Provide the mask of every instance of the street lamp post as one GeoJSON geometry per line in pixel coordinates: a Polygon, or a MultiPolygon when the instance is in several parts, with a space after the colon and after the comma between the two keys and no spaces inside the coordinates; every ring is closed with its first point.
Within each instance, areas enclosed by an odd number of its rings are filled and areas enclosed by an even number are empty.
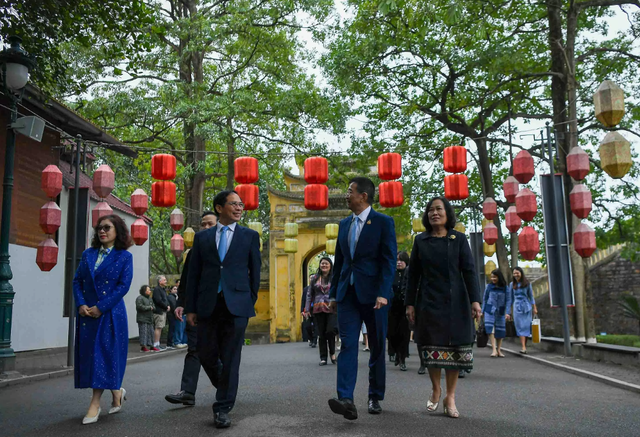
{"type": "Polygon", "coordinates": [[[2,211],[0,229],[0,374],[15,370],[15,354],[11,346],[11,332],[13,301],[15,293],[9,281],[13,278],[10,264],[9,245],[15,150],[15,133],[13,126],[17,119],[17,105],[20,101],[29,78],[29,72],[35,65],[34,61],[25,53],[20,44],[22,39],[16,37],[9,37],[10,47],[0,52],[0,66],[2,74],[2,80],[0,91],[10,100],[10,123],[7,129],[3,187],[2,211]]]}

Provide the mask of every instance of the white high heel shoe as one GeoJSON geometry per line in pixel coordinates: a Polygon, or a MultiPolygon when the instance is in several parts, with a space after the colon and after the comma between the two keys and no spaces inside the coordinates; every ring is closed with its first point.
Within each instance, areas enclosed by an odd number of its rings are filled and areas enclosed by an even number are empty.
{"type": "Polygon", "coordinates": [[[121,411],[122,406],[124,402],[126,399],[126,390],[123,388],[121,388],[121,398],[120,405],[116,407],[111,407],[108,413],[109,414],[115,414],[121,411]]]}
{"type": "Polygon", "coordinates": [[[99,407],[96,415],[92,417],[86,416],[83,418],[82,423],[84,425],[95,423],[98,421],[99,416],[101,412],[101,408],[99,407]]]}

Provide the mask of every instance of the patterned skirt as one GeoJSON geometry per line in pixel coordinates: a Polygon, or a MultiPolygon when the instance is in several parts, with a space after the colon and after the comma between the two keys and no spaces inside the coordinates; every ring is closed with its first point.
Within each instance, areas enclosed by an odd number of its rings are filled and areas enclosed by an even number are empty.
{"type": "Polygon", "coordinates": [[[472,345],[462,345],[458,346],[421,346],[421,352],[426,368],[438,368],[454,370],[462,370],[466,369],[471,370],[473,367],[473,356],[472,345]]]}

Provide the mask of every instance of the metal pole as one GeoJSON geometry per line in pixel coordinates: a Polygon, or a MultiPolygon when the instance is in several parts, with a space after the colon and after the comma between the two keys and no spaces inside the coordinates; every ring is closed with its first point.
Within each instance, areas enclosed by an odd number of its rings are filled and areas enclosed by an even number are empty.
{"type": "MultiPolygon", "coordinates": [[[[72,253],[71,258],[73,265],[73,270],[74,274],[78,267],[77,250],[78,215],[79,197],[80,149],[82,145],[82,135],[77,136],[74,167],[75,169],[74,194],[74,210],[72,232],[70,236],[72,243],[72,253]]],[[[68,300],[69,304],[68,312],[69,316],[67,358],[67,367],[74,367],[75,321],[75,315],[76,311],[74,295],[72,291],[68,300]]]]}
{"type": "Polygon", "coordinates": [[[15,141],[15,133],[11,125],[17,121],[17,97],[10,92],[5,93],[11,102],[10,115],[10,123],[6,132],[6,143],[1,221],[0,228],[0,373],[15,371],[15,354],[11,346],[11,332],[13,304],[15,293],[9,281],[13,278],[10,263],[9,249],[12,196],[14,176],[15,141]]]}
{"type": "MultiPolygon", "coordinates": [[[[568,311],[566,303],[566,291],[561,280],[557,284],[557,291],[559,298],[562,313],[563,325],[564,349],[565,356],[572,356],[568,311]]],[[[553,148],[551,140],[551,128],[548,121],[546,127],[547,141],[549,157],[548,163],[550,168],[551,200],[551,205],[556,205],[555,192],[555,176],[553,148]]],[[[554,224],[550,227],[549,231],[554,233],[556,238],[552,239],[558,243],[554,245],[546,245],[555,251],[557,255],[557,259],[561,258],[560,236],[563,231],[562,227],[564,224],[556,208],[554,208],[553,214],[555,217],[554,224]]]]}

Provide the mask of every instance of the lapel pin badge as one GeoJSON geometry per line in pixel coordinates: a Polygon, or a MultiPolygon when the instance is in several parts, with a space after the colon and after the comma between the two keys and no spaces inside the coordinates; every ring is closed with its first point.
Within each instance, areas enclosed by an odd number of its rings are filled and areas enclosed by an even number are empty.
{"type": "Polygon", "coordinates": [[[370,225],[371,224],[371,220],[368,220],[367,223],[367,225],[370,225]]]}

